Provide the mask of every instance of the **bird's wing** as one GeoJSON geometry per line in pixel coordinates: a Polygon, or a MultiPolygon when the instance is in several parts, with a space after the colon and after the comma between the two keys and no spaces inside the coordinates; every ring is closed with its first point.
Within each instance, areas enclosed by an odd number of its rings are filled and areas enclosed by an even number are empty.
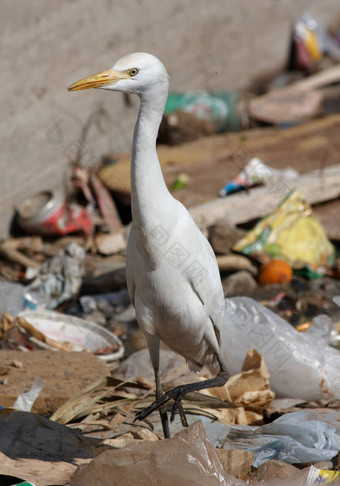
{"type": "Polygon", "coordinates": [[[196,264],[189,266],[187,273],[187,277],[192,289],[203,305],[207,315],[212,323],[219,343],[220,333],[224,318],[224,311],[225,305],[224,294],[217,262],[214,252],[209,242],[196,225],[188,212],[185,225],[181,230],[181,234],[188,232],[189,250],[196,264]]]}
{"type": "Polygon", "coordinates": [[[128,292],[133,306],[135,306],[135,281],[133,275],[133,268],[134,264],[133,259],[137,252],[134,250],[135,244],[134,230],[132,225],[129,236],[128,240],[127,251],[127,255],[131,257],[127,258],[126,267],[126,276],[128,292]]]}

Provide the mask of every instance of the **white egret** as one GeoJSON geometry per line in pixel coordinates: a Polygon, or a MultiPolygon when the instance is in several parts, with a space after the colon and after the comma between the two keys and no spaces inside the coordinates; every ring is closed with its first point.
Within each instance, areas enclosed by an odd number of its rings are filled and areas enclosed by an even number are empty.
{"type": "MultiPolygon", "coordinates": [[[[162,63],[155,56],[145,53],[135,53],[126,56],[117,61],[112,69],[85,78],[71,85],[68,89],[72,91],[94,88],[99,88],[137,94],[140,99],[140,107],[133,138],[131,169],[131,201],[133,222],[127,249],[127,281],[130,297],[135,307],[137,320],[145,334],[155,375],[157,400],[149,407],[136,415],[136,419],[143,419],[156,409],[160,409],[161,418],[165,437],[170,437],[167,415],[164,404],[173,397],[175,401],[172,409],[171,422],[177,408],[182,411],[180,401],[185,394],[201,389],[224,385],[230,375],[219,354],[219,337],[224,315],[224,297],[215,255],[208,241],[200,231],[183,205],[170,194],[165,184],[156,151],[156,140],[168,93],[168,74],[162,63]],[[160,338],[171,349],[185,358],[191,368],[199,368],[206,364],[219,363],[220,370],[216,378],[175,387],[163,395],[159,374],[159,344],[160,338]]],[[[180,414],[183,422],[185,414],[180,414]]]]}

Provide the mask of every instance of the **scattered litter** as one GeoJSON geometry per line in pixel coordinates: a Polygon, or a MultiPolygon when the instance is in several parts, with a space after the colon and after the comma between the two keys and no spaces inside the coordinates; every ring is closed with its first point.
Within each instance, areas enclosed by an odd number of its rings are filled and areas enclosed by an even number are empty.
{"type": "Polygon", "coordinates": [[[264,263],[260,268],[258,280],[261,285],[277,283],[288,283],[291,281],[293,272],[291,267],[285,260],[275,259],[267,263],[264,263]]]}
{"type": "Polygon", "coordinates": [[[0,281],[0,315],[7,311],[10,314],[15,316],[19,314],[19,312],[23,310],[24,306],[24,295],[25,289],[22,285],[18,283],[13,283],[0,281]]]}
{"type": "Polygon", "coordinates": [[[63,193],[61,191],[53,190],[38,193],[24,200],[18,208],[18,223],[27,233],[34,234],[61,235],[76,233],[91,235],[93,231],[93,224],[90,215],[86,209],[76,204],[72,204],[66,203],[63,193]]]}
{"type": "Polygon", "coordinates": [[[207,439],[202,423],[198,421],[180,432],[174,437],[165,441],[152,441],[136,442],[128,445],[122,449],[107,451],[91,461],[88,465],[78,469],[73,475],[70,482],[70,486],[76,486],[80,484],[85,484],[89,486],[98,486],[98,480],[102,484],[118,485],[127,484],[136,484],[140,486],[163,485],[171,485],[184,486],[202,484],[208,486],[212,485],[235,486],[245,484],[226,473],[214,449],[207,439]]]}
{"type": "Polygon", "coordinates": [[[26,412],[31,412],[32,407],[35,401],[38,397],[42,389],[42,382],[40,378],[36,377],[34,381],[30,390],[20,395],[15,402],[12,408],[18,410],[26,412]]]}
{"type": "Polygon", "coordinates": [[[44,417],[28,412],[3,409],[0,413],[0,474],[13,476],[17,478],[24,478],[39,486],[62,485],[68,482],[73,472],[77,469],[78,465],[88,462],[94,457],[106,450],[108,446],[101,445],[98,440],[86,438],[69,428],[56,423],[44,417]]]}
{"type": "Polygon", "coordinates": [[[291,168],[287,168],[280,170],[271,168],[258,158],[254,157],[249,161],[239,174],[224,186],[219,193],[219,196],[223,197],[229,194],[231,194],[264,184],[270,180],[277,179],[295,180],[298,176],[298,172],[291,168]]]}
{"type": "Polygon", "coordinates": [[[84,268],[85,250],[81,246],[72,241],[65,249],[60,250],[58,254],[51,259],[46,261],[36,278],[26,287],[25,298],[25,308],[36,309],[40,307],[55,308],[64,301],[74,298],[79,292],[82,282],[82,278],[84,274],[84,268]]]}
{"type": "MultiPolygon", "coordinates": [[[[190,427],[184,429],[178,413],[171,427],[172,439],[164,440],[158,412],[134,424],[135,414],[155,401],[154,372],[150,362],[145,334],[137,327],[136,314],[126,287],[126,246],[131,224],[130,154],[109,153],[99,165],[91,156],[91,143],[85,143],[91,122],[101,122],[93,115],[83,128],[80,143],[65,153],[72,167],[71,180],[64,185],[73,192],[67,195],[60,189],[42,191],[27,198],[18,208],[12,232],[28,236],[6,238],[0,242],[0,484],[6,474],[22,486],[123,484],[207,485],[242,486],[246,484],[305,485],[339,481],[340,457],[340,309],[340,283],[339,232],[336,225],[339,209],[340,165],[336,165],[339,143],[340,114],[320,118],[322,114],[339,112],[340,76],[340,57],[340,36],[332,38],[310,14],[304,14],[295,20],[288,70],[260,87],[261,96],[238,92],[191,91],[169,95],[157,142],[159,159],[168,189],[186,206],[211,243],[217,257],[223,288],[228,297],[221,339],[221,356],[232,374],[226,386],[190,393],[181,400],[190,427]],[[247,126],[251,117],[252,128],[241,133],[231,133],[247,126]],[[262,220],[247,234],[249,227],[262,216],[262,220]],[[258,122],[280,126],[261,128],[258,122]],[[246,296],[253,296],[272,311],[246,296]],[[323,224],[314,217],[312,205],[323,224]]],[[[197,381],[197,376],[188,369],[185,360],[160,343],[160,377],[164,392],[180,384],[197,381]]],[[[216,370],[203,366],[199,380],[216,376],[216,370]]]]}
{"type": "Polygon", "coordinates": [[[178,175],[175,180],[170,186],[170,190],[173,191],[184,188],[187,184],[189,179],[187,175],[188,174],[182,173],[178,175]]]}
{"type": "MultiPolygon", "coordinates": [[[[264,410],[272,401],[274,394],[270,388],[268,371],[262,357],[255,351],[249,351],[240,373],[232,377],[224,387],[202,391],[183,397],[183,409],[189,413],[188,417],[204,417],[210,420],[218,420],[223,423],[234,424],[255,424],[262,423],[264,410]],[[232,400],[236,405],[229,405],[232,400]]],[[[132,354],[114,373],[115,376],[99,380],[91,385],[85,390],[69,400],[53,414],[52,419],[65,424],[105,409],[107,413],[126,413],[123,404],[130,413],[135,413],[152,403],[155,398],[155,387],[153,381],[153,374],[146,350],[132,354]],[[138,375],[134,380],[129,377],[138,375]]],[[[189,371],[183,358],[176,356],[173,352],[161,350],[161,363],[166,366],[161,376],[166,374],[163,384],[164,389],[170,389],[173,385],[197,379],[194,373],[189,371]]],[[[207,369],[207,375],[212,376],[207,369]]]]}
{"type": "Polygon", "coordinates": [[[310,486],[318,484],[327,483],[335,483],[339,484],[340,480],[339,478],[340,473],[339,471],[335,471],[325,470],[319,469],[313,466],[311,466],[307,479],[306,484],[306,486],[310,486]]]}
{"type": "Polygon", "coordinates": [[[306,267],[315,272],[325,272],[325,268],[333,264],[335,254],[334,247],[330,242],[322,226],[313,214],[311,206],[305,202],[299,190],[293,190],[284,199],[276,211],[264,218],[238,242],[233,246],[234,250],[253,257],[260,261],[265,262],[270,258],[281,258],[285,260],[295,269],[306,267]]]}
{"type": "Polygon", "coordinates": [[[338,351],[328,346],[329,335],[331,322],[327,316],[322,316],[304,333],[300,333],[279,316],[250,298],[242,297],[226,299],[225,320],[221,335],[221,355],[229,370],[233,374],[240,372],[244,358],[250,349],[256,349],[263,357],[269,371],[271,388],[277,396],[297,398],[308,400],[327,400],[340,398],[340,381],[338,372],[340,365],[340,355],[338,351]],[[328,329],[323,321],[327,321],[328,329]]]}
{"type": "Polygon", "coordinates": [[[215,126],[218,132],[224,132],[227,128],[230,130],[239,130],[242,126],[242,117],[240,111],[240,102],[238,92],[211,92],[195,91],[197,92],[175,93],[169,93],[164,113],[165,117],[177,111],[193,114],[199,119],[212,122],[215,126]]]}
{"type": "Polygon", "coordinates": [[[23,311],[19,316],[17,324],[25,332],[29,334],[29,340],[33,342],[43,349],[70,351],[81,351],[86,350],[92,352],[105,361],[113,361],[122,357],[124,353],[124,348],[119,338],[112,333],[101,326],[73,316],[50,311],[23,311]]]}
{"type": "Polygon", "coordinates": [[[340,62],[340,47],[335,40],[325,31],[321,25],[312,15],[307,12],[305,12],[295,21],[293,31],[293,43],[291,64],[294,68],[304,70],[313,66],[316,62],[320,61],[323,55],[327,54],[337,62],[340,62]]]}
{"type": "MultiPolygon", "coordinates": [[[[251,426],[231,426],[215,423],[203,423],[210,441],[214,447],[220,447],[228,449],[238,449],[252,451],[256,454],[252,466],[257,467],[269,460],[276,459],[292,464],[325,461],[330,461],[338,452],[340,445],[340,436],[337,432],[335,427],[319,420],[311,420],[308,416],[308,410],[285,414],[271,423],[257,427],[251,426]]],[[[340,411],[334,413],[340,419],[340,411]]]]}

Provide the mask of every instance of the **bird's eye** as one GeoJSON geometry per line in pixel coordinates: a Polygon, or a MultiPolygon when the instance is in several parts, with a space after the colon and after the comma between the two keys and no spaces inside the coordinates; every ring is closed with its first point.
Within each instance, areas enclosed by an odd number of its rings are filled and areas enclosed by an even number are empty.
{"type": "Polygon", "coordinates": [[[128,72],[128,74],[132,77],[137,75],[139,71],[138,68],[131,68],[128,72]]]}

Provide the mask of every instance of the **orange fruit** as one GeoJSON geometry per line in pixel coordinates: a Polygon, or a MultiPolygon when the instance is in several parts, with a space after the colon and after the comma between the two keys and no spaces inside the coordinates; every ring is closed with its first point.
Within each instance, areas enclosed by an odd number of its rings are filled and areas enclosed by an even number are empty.
{"type": "Polygon", "coordinates": [[[291,267],[287,262],[283,260],[276,259],[262,265],[260,269],[258,280],[261,285],[277,283],[287,283],[291,281],[292,276],[293,272],[291,267]]]}

